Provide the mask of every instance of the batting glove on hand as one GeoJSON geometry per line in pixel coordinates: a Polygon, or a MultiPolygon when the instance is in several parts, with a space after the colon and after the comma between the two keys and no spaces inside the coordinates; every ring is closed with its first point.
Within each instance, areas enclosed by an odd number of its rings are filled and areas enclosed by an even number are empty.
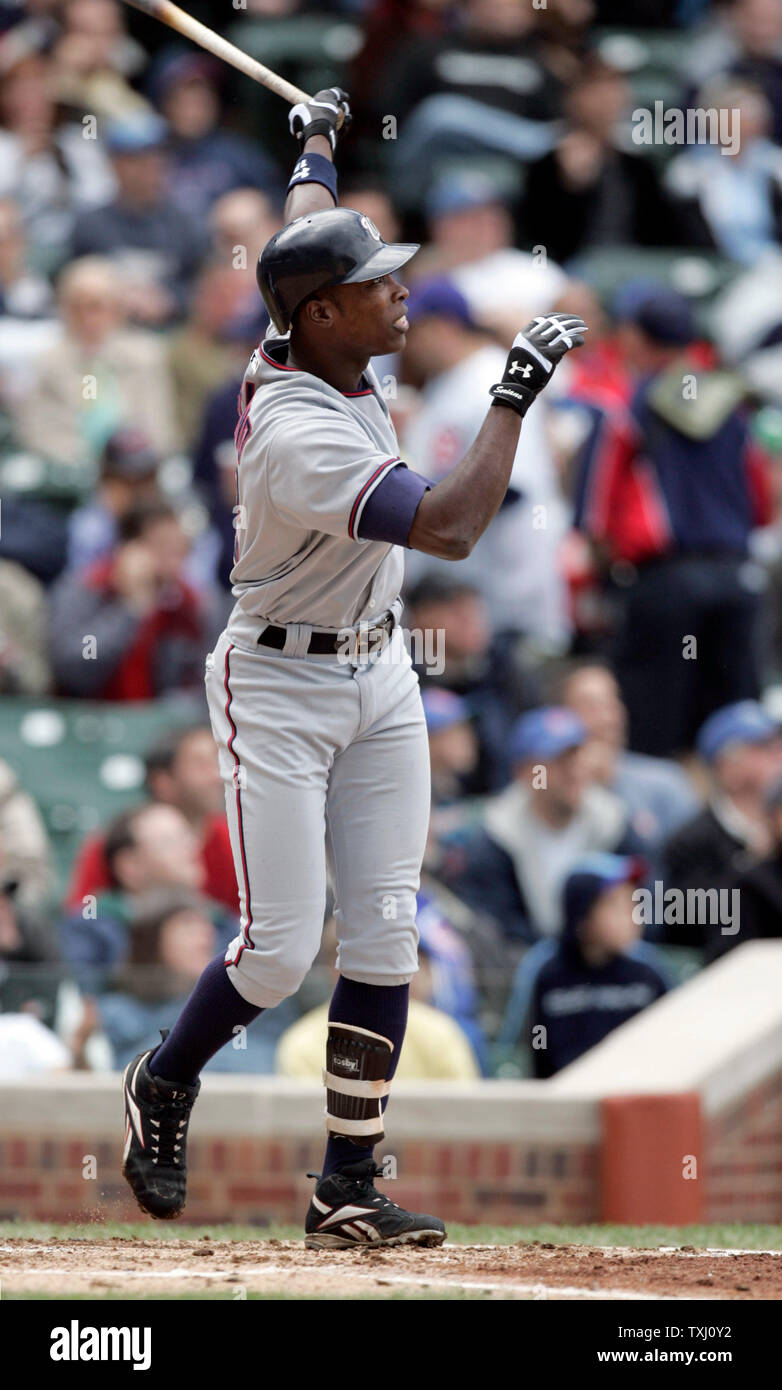
{"type": "Polygon", "coordinates": [[[515,339],[509,354],[503,379],[490,389],[494,405],[504,405],[516,410],[522,417],[547,383],[556,365],[568,351],[583,344],[588,327],[580,317],[562,313],[535,318],[515,339]]]}
{"type": "Polygon", "coordinates": [[[321,90],[309,101],[296,104],[289,113],[289,123],[291,132],[297,139],[301,151],[307,141],[312,135],[323,135],[329,140],[333,152],[336,147],[338,136],[346,131],[352,120],[347,92],[337,87],[321,90]]]}

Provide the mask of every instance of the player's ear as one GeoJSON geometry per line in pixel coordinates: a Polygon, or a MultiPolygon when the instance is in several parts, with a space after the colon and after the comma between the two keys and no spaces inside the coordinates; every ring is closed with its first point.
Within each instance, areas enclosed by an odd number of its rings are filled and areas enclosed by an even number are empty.
{"type": "Polygon", "coordinates": [[[324,296],[323,298],[313,297],[304,305],[304,312],[309,320],[314,326],[323,327],[328,327],[333,323],[335,316],[335,307],[332,301],[324,296]]]}

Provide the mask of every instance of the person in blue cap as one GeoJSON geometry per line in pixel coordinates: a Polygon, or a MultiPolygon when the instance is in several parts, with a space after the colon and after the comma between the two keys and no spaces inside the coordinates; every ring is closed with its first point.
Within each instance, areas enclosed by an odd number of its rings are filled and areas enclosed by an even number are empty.
{"type": "Polygon", "coordinates": [[[739,931],[733,936],[724,936],[712,954],[720,954],[750,939],[779,939],[782,935],[782,774],[770,784],[763,801],[771,837],[771,847],[768,856],[742,874],[737,883],[741,907],[739,931]]]}
{"type": "Polygon", "coordinates": [[[589,537],[606,595],[616,613],[612,660],[629,712],[629,744],[634,752],[663,757],[690,750],[699,725],[719,706],[759,696],[757,623],[763,575],[748,559],[751,533],[772,519],[768,461],[753,437],[740,379],[704,364],[703,354],[691,346],[698,333],[692,308],[686,297],[664,286],[646,283],[625,286],[616,303],[621,349],[638,382],[628,408],[596,410],[576,467],[575,526],[589,537]]]}
{"type": "MultiPolygon", "coordinates": [[[[724,706],[709,717],[698,732],[696,750],[710,773],[711,791],[708,804],[671,836],[663,850],[664,888],[693,889],[727,889],[772,849],[765,803],[767,792],[774,779],[782,774],[782,738],[778,724],[757,701],[746,700],[724,706]]],[[[726,944],[718,923],[695,921],[672,925],[666,929],[671,943],[707,948],[708,955],[719,954],[726,944]]]]}
{"type": "Polygon", "coordinates": [[[421,692],[429,740],[430,763],[432,780],[432,800],[434,807],[463,798],[465,791],[465,781],[477,766],[478,746],[475,730],[471,722],[469,706],[465,700],[447,689],[431,687],[421,692]]]}
{"type": "Polygon", "coordinates": [[[165,326],[182,314],[188,288],[207,251],[206,233],[188,213],[175,206],[168,195],[166,149],[169,132],[166,122],[152,112],[139,112],[109,121],[106,126],[105,145],[111,160],[118,190],[112,200],[102,206],[85,210],[77,219],[73,232],[72,253],[75,257],[93,254],[114,257],[133,278],[133,316],[137,321],[153,327],[165,326]]]}
{"type": "Polygon", "coordinates": [[[170,134],[169,147],[170,189],[172,201],[198,221],[205,221],[215,201],[226,192],[239,188],[252,188],[266,191],[282,202],[280,178],[274,165],[258,144],[223,126],[221,85],[224,74],[223,66],[206,54],[176,46],[158,53],[149,82],[150,94],[168,124],[170,134]]]}
{"type": "Polygon", "coordinates": [[[611,1032],[660,998],[669,989],[664,969],[650,946],[639,943],[640,927],[634,914],[633,891],[644,871],[633,858],[604,854],[586,857],[575,864],[565,880],[563,895],[563,927],[559,943],[539,970],[532,989],[525,1040],[531,1051],[534,1075],[542,1079],[553,1075],[602,1041],[611,1032]]]}
{"type": "Polygon", "coordinates": [[[561,926],[559,894],[564,877],[584,853],[618,850],[633,853],[640,849],[620,800],[593,780],[583,750],[589,736],[580,718],[568,709],[549,705],[521,716],[513,727],[508,750],[515,778],[504,791],[486,800],[482,824],[447,842],[441,872],[451,890],[477,911],[489,912],[506,938],[527,943],[557,936],[561,926]]]}

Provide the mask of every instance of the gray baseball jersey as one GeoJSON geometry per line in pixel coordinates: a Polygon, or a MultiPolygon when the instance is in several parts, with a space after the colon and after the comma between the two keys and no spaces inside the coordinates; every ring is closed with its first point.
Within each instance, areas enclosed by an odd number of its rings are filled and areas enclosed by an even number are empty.
{"type": "Polygon", "coordinates": [[[403,577],[404,557],[400,547],[385,542],[361,540],[358,531],[363,510],[374,489],[400,461],[395,431],[374,371],[367,369],[364,389],[344,394],[321,379],[286,364],[287,338],[268,337],[252,356],[244,379],[240,401],[243,407],[236,433],[238,459],[235,564],[231,575],[237,618],[259,617],[275,624],[308,623],[314,628],[337,629],[377,617],[397,599],[403,577]]]}

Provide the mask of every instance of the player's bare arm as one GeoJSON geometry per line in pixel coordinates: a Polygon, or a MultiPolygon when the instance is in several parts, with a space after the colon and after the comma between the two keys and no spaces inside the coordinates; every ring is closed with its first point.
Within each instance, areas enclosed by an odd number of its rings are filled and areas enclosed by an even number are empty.
{"type": "Polygon", "coordinates": [[[492,388],[493,404],[473,445],[455,469],[421,498],[408,538],[409,547],[445,559],[457,560],[467,556],[499,510],[508,486],[524,414],[548,382],[557,363],[566,352],[582,344],[588,327],[577,315],[557,314],[535,319],[513,342],[502,381],[492,388]]]}

